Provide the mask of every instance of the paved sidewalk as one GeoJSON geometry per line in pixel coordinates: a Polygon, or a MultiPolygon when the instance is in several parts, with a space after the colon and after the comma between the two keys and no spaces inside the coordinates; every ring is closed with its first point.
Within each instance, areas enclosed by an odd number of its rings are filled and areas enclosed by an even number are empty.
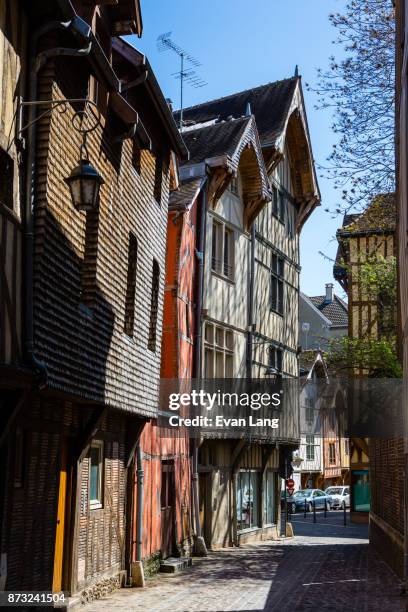
{"type": "Polygon", "coordinates": [[[208,558],[195,560],[193,567],[178,575],[159,575],[148,581],[145,589],[123,589],[105,599],[83,607],[83,612],[121,611],[166,612],[286,611],[311,610],[374,612],[395,612],[406,610],[407,600],[399,595],[400,586],[397,578],[368,545],[366,526],[343,526],[341,513],[329,512],[326,519],[319,512],[317,524],[313,524],[311,515],[306,520],[300,515],[295,515],[293,522],[296,538],[247,546],[237,549],[226,549],[211,553],[208,558]]]}

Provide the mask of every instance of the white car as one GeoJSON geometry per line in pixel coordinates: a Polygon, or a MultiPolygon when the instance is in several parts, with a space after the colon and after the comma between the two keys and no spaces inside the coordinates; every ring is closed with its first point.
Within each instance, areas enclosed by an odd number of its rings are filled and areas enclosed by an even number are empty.
{"type": "Polygon", "coordinates": [[[332,501],[330,506],[334,509],[342,509],[350,507],[350,490],[349,486],[331,486],[326,489],[325,493],[330,496],[332,501]]]}

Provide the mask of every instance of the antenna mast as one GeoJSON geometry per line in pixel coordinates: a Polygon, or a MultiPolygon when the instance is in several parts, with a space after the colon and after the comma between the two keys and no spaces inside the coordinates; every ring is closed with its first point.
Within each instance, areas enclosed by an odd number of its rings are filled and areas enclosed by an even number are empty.
{"type": "Polygon", "coordinates": [[[183,96],[184,82],[188,83],[195,88],[200,88],[208,84],[207,82],[200,78],[194,70],[190,68],[185,68],[185,61],[195,67],[201,66],[201,63],[192,55],[174,42],[171,38],[172,31],[160,35],[157,39],[157,47],[160,53],[170,50],[177,54],[180,58],[180,70],[172,74],[176,79],[180,79],[180,131],[183,127],[183,96]]]}

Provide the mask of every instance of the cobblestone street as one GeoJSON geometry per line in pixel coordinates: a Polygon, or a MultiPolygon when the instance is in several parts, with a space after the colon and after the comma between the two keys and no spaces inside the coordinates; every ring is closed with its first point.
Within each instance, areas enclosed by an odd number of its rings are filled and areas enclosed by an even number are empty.
{"type": "Polygon", "coordinates": [[[330,512],[325,520],[322,513],[317,514],[317,523],[313,524],[311,515],[304,519],[302,515],[296,515],[293,521],[296,538],[212,552],[204,559],[195,559],[193,567],[182,573],[174,575],[159,575],[148,581],[145,589],[124,589],[104,599],[83,607],[83,612],[118,611],[137,611],[152,612],[165,610],[169,612],[196,611],[260,611],[267,610],[286,611],[293,610],[379,611],[386,612],[406,610],[406,599],[399,595],[400,584],[398,579],[368,545],[367,526],[343,525],[341,512],[330,512]]]}

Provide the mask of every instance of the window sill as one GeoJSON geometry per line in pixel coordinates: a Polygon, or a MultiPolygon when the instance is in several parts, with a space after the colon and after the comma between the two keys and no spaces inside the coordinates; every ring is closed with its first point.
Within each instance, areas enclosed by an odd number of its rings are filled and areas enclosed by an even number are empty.
{"type": "Polygon", "coordinates": [[[218,278],[227,282],[232,285],[234,285],[236,284],[234,279],[228,277],[220,273],[215,271],[216,270],[211,270],[212,275],[213,275],[218,278]]]}
{"type": "Polygon", "coordinates": [[[284,313],[282,313],[278,311],[273,308],[270,308],[270,312],[271,312],[283,318],[284,317],[284,313]]]}
{"type": "Polygon", "coordinates": [[[95,510],[99,510],[103,508],[103,506],[101,502],[97,501],[91,501],[90,504],[90,509],[91,511],[95,510]]]}
{"type": "Polygon", "coordinates": [[[253,532],[259,531],[262,528],[258,526],[253,526],[255,527],[251,527],[241,530],[237,531],[237,534],[240,535],[247,534],[253,532]]]}

